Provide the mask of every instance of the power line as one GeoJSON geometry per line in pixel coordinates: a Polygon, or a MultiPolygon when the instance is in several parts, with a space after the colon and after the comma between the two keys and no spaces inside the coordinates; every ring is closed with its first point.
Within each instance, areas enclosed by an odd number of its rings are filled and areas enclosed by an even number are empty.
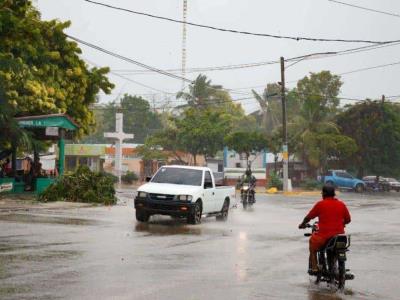
{"type": "MultiPolygon", "coordinates": [[[[242,102],[246,102],[251,100],[254,101],[254,104],[259,104],[253,96],[250,97],[246,97],[234,99],[225,100],[217,99],[206,99],[201,103],[196,104],[196,107],[204,107],[208,106],[225,104],[230,103],[241,102],[240,104],[244,105],[247,104],[242,102]]],[[[169,100],[165,105],[154,107],[154,109],[172,109],[183,108],[189,106],[186,100],[180,101],[179,100],[173,101],[169,100]],[[172,104],[176,104],[175,106],[171,106],[172,104]]],[[[369,98],[365,98],[346,96],[337,96],[336,99],[340,100],[351,101],[355,101],[360,102],[365,101],[369,98]]],[[[395,98],[400,98],[400,95],[396,95],[394,96],[387,96],[386,99],[393,99],[390,103],[397,103],[395,98]]],[[[299,93],[300,95],[305,96],[321,96],[320,94],[304,93],[299,93]]],[[[122,110],[128,110],[127,108],[122,110]]],[[[107,108],[102,108],[105,109],[107,108]]]]}
{"type": "Polygon", "coordinates": [[[181,24],[185,24],[197,27],[219,31],[252,36],[266,37],[280,39],[285,39],[298,41],[305,40],[303,41],[324,42],[335,42],[358,43],[381,44],[389,43],[394,41],[374,41],[370,40],[348,39],[333,39],[321,38],[301,37],[277,35],[270,34],[264,33],[257,33],[223,28],[207,25],[189,22],[171,18],[159,16],[152,14],[137,11],[125,8],[114,6],[107,4],[90,0],[82,0],[92,4],[101,6],[138,15],[181,24]]]}
{"type": "MultiPolygon", "coordinates": [[[[381,48],[393,46],[400,45],[400,42],[393,42],[393,43],[381,45],[371,45],[343,50],[332,52],[313,53],[291,58],[284,60],[287,62],[294,61],[293,65],[303,60],[309,60],[326,58],[357,53],[369,51],[381,48]]],[[[269,65],[274,65],[279,63],[279,60],[272,60],[270,61],[255,62],[253,63],[237,64],[217,66],[203,67],[187,68],[185,73],[196,73],[212,71],[222,71],[240,69],[259,67],[269,65]]],[[[119,70],[113,70],[114,72],[119,73],[126,75],[141,75],[150,74],[154,71],[144,70],[137,70],[121,69],[119,70]]],[[[173,69],[165,69],[165,71],[172,73],[179,73],[183,70],[179,68],[173,69]]],[[[287,68],[291,66],[289,65],[287,68]]]]}
{"type": "Polygon", "coordinates": [[[373,12],[387,15],[395,17],[400,17],[400,14],[392,13],[378,10],[370,8],[360,6],[344,2],[333,0],[328,0],[328,1],[343,5],[347,6],[364,10],[373,12]]]}
{"type": "Polygon", "coordinates": [[[110,73],[127,81],[131,82],[140,86],[148,88],[152,90],[160,92],[164,94],[169,94],[171,95],[176,93],[173,93],[161,90],[147,85],[136,81],[131,79],[130,78],[116,73],[111,71],[110,73]]]}
{"type": "MultiPolygon", "coordinates": [[[[127,81],[131,82],[140,86],[148,88],[152,90],[157,91],[164,94],[174,94],[176,93],[172,93],[161,90],[148,85],[142,83],[131,79],[115,72],[111,71],[110,72],[110,73],[127,81]]],[[[86,58],[85,59],[86,61],[92,65],[96,67],[99,67],[99,65],[93,62],[86,58]]]]}
{"type": "MultiPolygon", "coordinates": [[[[341,76],[342,76],[365,71],[375,69],[387,67],[391,66],[398,65],[400,64],[400,62],[395,62],[391,63],[385,64],[373,66],[359,69],[352,70],[340,73],[335,74],[341,76]]],[[[286,83],[292,83],[297,82],[302,79],[300,79],[296,80],[289,81],[286,83]]]]}
{"type": "MultiPolygon", "coordinates": [[[[98,46],[68,35],[66,36],[74,40],[87,46],[115,57],[136,65],[138,65],[155,72],[180,80],[184,80],[189,83],[193,84],[193,81],[150,66],[107,50],[98,46]]],[[[312,59],[336,55],[341,55],[345,54],[371,50],[372,47],[374,49],[386,46],[385,47],[395,44],[398,44],[398,42],[394,42],[388,45],[380,45],[366,46],[334,52],[316,53],[309,54],[301,56],[288,59],[285,61],[292,61],[308,59],[312,59]]],[[[379,68],[400,63],[400,62],[394,63],[367,68],[349,71],[338,75],[344,75],[348,74],[376,68],[379,68]]],[[[243,93],[236,92],[232,89],[220,88],[208,87],[211,89],[230,92],[230,93],[245,94],[243,93]]],[[[119,75],[117,75],[125,79],[129,78],[119,75]]],[[[288,83],[299,81],[297,80],[293,81],[289,81],[288,83]]],[[[151,87],[145,86],[152,89],[155,89],[151,87]]],[[[144,84],[139,83],[140,85],[144,84]]],[[[162,91],[157,89],[155,90],[162,91]]]]}
{"type": "Polygon", "coordinates": [[[356,73],[369,70],[375,69],[382,68],[390,66],[399,65],[400,63],[400,62],[395,62],[393,63],[385,64],[369,67],[358,69],[342,73],[337,74],[341,76],[346,75],[356,73]]]}
{"type": "MultiPolygon", "coordinates": [[[[137,61],[118,54],[88,42],[82,40],[71,36],[66,34],[65,33],[66,36],[75,41],[79,43],[112,56],[130,63],[140,66],[144,68],[160,74],[163,75],[171,77],[175,79],[182,80],[191,84],[193,84],[193,81],[173,74],[160,69],[156,68],[150,66],[137,61]]],[[[230,92],[230,90],[228,89],[221,88],[207,87],[210,89],[222,91],[226,91],[230,92]]],[[[235,93],[241,94],[242,93],[236,92],[232,92],[235,93]]]]}
{"type": "MultiPolygon", "coordinates": [[[[211,67],[204,67],[188,68],[186,69],[186,73],[195,73],[211,71],[217,71],[230,70],[248,68],[256,67],[275,64],[279,62],[276,61],[267,61],[263,62],[259,62],[243,64],[227,65],[211,67]]],[[[119,73],[126,73],[138,75],[139,74],[146,74],[151,73],[151,71],[143,70],[136,70],[123,69],[119,70],[113,70],[119,73]]],[[[175,68],[177,69],[166,69],[164,70],[173,73],[179,73],[183,70],[179,68],[175,68]]]]}
{"type": "Polygon", "coordinates": [[[190,80],[174,74],[161,70],[145,64],[129,58],[123,56],[110,51],[105,49],[98,46],[74,37],[67,34],[65,34],[67,37],[79,43],[107,54],[125,61],[131,63],[160,74],[176,79],[185,81],[186,82],[192,83],[192,81],[190,80]]]}
{"type": "MultiPolygon", "coordinates": [[[[226,100],[218,100],[216,101],[211,99],[207,100],[206,100],[202,103],[196,104],[196,107],[201,107],[210,106],[214,104],[216,105],[229,103],[233,103],[243,101],[255,100],[254,99],[253,97],[245,97],[243,98],[234,99],[226,100]]],[[[165,106],[154,107],[157,109],[163,109],[167,108],[171,109],[176,108],[180,106],[187,105],[187,103],[183,103],[179,101],[169,101],[168,104],[174,103],[178,103],[181,104],[174,107],[170,106],[171,107],[165,106]]],[[[129,110],[125,108],[121,110],[129,110]]],[[[105,107],[101,108],[104,109],[108,109],[105,107]]],[[[98,107],[97,105],[96,109],[98,107]]]]}

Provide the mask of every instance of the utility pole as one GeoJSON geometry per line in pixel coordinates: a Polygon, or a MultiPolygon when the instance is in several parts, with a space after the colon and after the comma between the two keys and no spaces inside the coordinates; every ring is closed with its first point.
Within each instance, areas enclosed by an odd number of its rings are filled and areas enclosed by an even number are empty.
{"type": "Polygon", "coordinates": [[[284,57],[280,57],[281,75],[281,92],[282,110],[282,114],[283,136],[283,147],[282,151],[283,161],[283,192],[287,192],[289,188],[288,179],[288,163],[289,157],[288,153],[287,130],[287,117],[286,108],[285,85],[285,62],[284,57]]]}

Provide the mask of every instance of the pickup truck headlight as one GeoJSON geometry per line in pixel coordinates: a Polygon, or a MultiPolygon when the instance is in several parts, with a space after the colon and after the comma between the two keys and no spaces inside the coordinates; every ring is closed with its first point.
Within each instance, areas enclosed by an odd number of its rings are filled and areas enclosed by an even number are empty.
{"type": "Polygon", "coordinates": [[[192,196],[190,195],[179,195],[178,198],[178,200],[183,201],[190,201],[192,200],[192,196]]]}
{"type": "Polygon", "coordinates": [[[140,191],[139,193],[138,191],[138,197],[141,198],[146,198],[148,194],[148,193],[140,191]]]}

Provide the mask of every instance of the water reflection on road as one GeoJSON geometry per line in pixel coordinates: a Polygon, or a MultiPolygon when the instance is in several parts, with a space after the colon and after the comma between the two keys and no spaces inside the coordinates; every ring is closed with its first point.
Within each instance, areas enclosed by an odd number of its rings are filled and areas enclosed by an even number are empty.
{"type": "Polygon", "coordinates": [[[159,216],[154,217],[146,224],[135,222],[131,194],[126,193],[120,205],[110,208],[103,207],[68,210],[14,213],[0,213],[0,299],[7,299],[225,299],[307,299],[311,300],[332,299],[400,299],[398,274],[400,249],[400,235],[399,226],[400,200],[395,196],[377,199],[353,194],[341,194],[348,204],[354,220],[347,229],[352,235],[352,244],[348,259],[348,265],[356,275],[356,279],[349,282],[344,292],[340,294],[323,284],[315,285],[306,274],[307,250],[307,240],[296,227],[315,199],[303,197],[260,196],[254,208],[244,211],[241,207],[231,210],[228,222],[216,222],[214,218],[206,219],[199,225],[187,225],[185,220],[159,216]]]}

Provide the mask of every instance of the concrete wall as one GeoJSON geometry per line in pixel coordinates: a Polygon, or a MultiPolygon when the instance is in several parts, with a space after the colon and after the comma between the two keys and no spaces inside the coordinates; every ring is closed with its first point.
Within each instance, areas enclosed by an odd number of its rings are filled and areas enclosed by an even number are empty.
{"type": "MultiPolygon", "coordinates": [[[[225,167],[228,168],[246,168],[246,161],[245,156],[242,156],[237,153],[233,151],[227,150],[229,151],[225,151],[226,158],[225,161],[226,163],[225,167]]],[[[265,166],[265,153],[261,152],[256,155],[251,155],[249,159],[252,163],[251,164],[252,169],[264,168],[265,166]]]]}

